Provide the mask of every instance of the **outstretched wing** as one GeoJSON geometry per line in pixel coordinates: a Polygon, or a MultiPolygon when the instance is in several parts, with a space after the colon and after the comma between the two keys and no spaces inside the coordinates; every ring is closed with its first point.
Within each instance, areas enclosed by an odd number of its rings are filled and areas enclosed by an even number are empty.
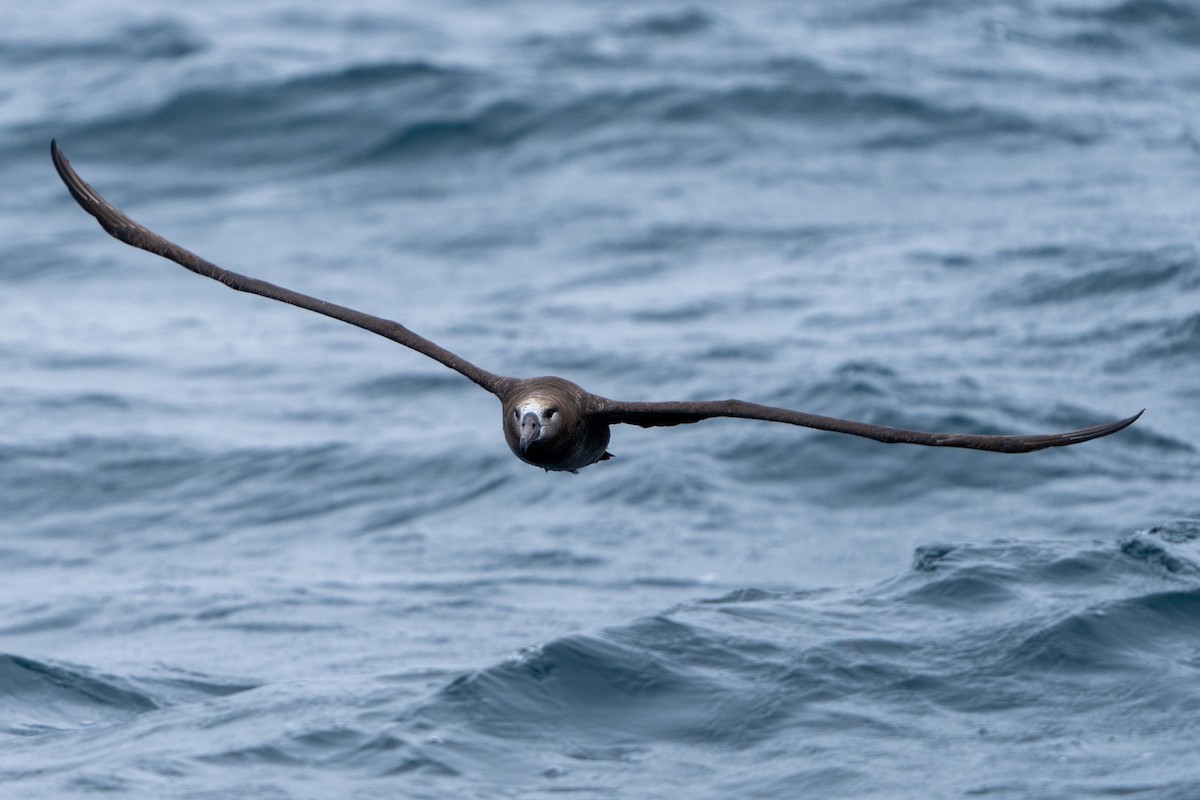
{"type": "Polygon", "coordinates": [[[1009,453],[1024,453],[1052,447],[1072,445],[1108,435],[1127,427],[1140,417],[1142,412],[1121,420],[1063,433],[1043,435],[993,435],[923,432],[847,420],[735,400],[690,402],[623,402],[602,400],[594,412],[595,417],[610,424],[625,423],[645,427],[670,426],[697,422],[708,418],[721,417],[764,420],[859,436],[887,443],[900,443],[930,446],[966,448],[1009,453]]]}
{"type": "Polygon", "coordinates": [[[226,270],[175,244],[137,223],[107,201],[77,175],[56,143],[51,141],[51,155],[59,175],[79,205],[95,218],[106,232],[126,244],[160,255],[198,274],[218,281],[235,290],[258,295],[319,313],[365,329],[417,351],[460,373],[493,394],[499,394],[511,382],[510,378],[493,374],[474,365],[396,322],[323,301],[267,282],[226,270]]]}

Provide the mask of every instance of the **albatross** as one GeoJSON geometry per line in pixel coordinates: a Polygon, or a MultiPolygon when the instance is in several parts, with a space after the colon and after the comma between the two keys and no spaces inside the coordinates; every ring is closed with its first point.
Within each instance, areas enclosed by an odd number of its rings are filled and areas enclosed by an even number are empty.
{"type": "Polygon", "coordinates": [[[617,401],[589,392],[569,380],[552,376],[516,378],[488,372],[396,322],[325,301],[257,279],[226,270],[142,226],[104,198],[78,176],[54,140],[51,144],[52,163],[74,199],[113,237],[126,244],[162,256],[195,273],[220,282],[230,288],[300,307],[359,327],[417,351],[455,371],[497,397],[502,407],[502,423],[506,442],[516,458],[546,470],[573,472],[611,457],[607,450],[611,425],[628,424],[644,427],[676,426],[719,417],[761,420],[863,437],[882,442],[971,449],[1007,453],[1021,453],[1077,444],[1112,434],[1132,424],[1142,414],[1069,432],[1040,435],[998,435],[926,432],[847,420],[738,400],[654,402],[617,401]]]}

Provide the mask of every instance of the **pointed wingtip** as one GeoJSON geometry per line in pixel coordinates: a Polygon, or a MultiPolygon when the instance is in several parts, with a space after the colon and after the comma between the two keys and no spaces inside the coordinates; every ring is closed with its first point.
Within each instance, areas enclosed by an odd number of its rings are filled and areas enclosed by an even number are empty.
{"type": "Polygon", "coordinates": [[[1088,437],[1088,439],[1100,437],[1115,433],[1128,427],[1138,420],[1144,413],[1146,409],[1144,408],[1135,414],[1104,426],[1098,426],[1094,429],[1096,433],[1088,437]]]}
{"type": "MultiPolygon", "coordinates": [[[[70,171],[69,163],[65,155],[58,146],[56,138],[52,138],[50,145],[50,151],[53,163],[61,179],[71,188],[70,171]]],[[[74,189],[71,194],[75,194],[74,189]]]]}
{"type": "Polygon", "coordinates": [[[52,161],[60,178],[76,202],[89,214],[94,217],[104,230],[112,236],[132,244],[117,233],[120,227],[140,227],[117,208],[110,204],[76,173],[55,139],[51,143],[52,161]]]}

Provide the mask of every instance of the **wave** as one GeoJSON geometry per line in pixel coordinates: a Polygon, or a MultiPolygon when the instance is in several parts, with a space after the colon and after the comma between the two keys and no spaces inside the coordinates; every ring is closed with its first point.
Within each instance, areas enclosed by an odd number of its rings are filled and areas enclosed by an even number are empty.
{"type": "Polygon", "coordinates": [[[619,26],[619,31],[627,35],[675,38],[694,35],[711,29],[717,22],[714,16],[700,9],[692,7],[670,12],[654,12],[634,19],[619,26]]]}
{"type": "Polygon", "coordinates": [[[456,114],[413,121],[390,134],[362,158],[368,162],[421,155],[458,155],[512,148],[533,138],[549,152],[523,159],[522,165],[557,166],[564,161],[595,157],[627,159],[638,151],[666,159],[669,155],[659,147],[663,142],[675,142],[672,165],[695,159],[706,162],[727,157],[691,135],[707,125],[759,125],[761,141],[792,139],[806,131],[817,134],[851,125],[852,139],[865,149],[920,148],[944,143],[998,137],[1045,137],[1078,143],[1093,138],[1089,134],[1039,122],[1020,113],[977,105],[948,106],[910,95],[863,86],[858,79],[833,76],[809,86],[749,82],[731,88],[663,85],[625,91],[599,90],[582,97],[560,97],[556,103],[524,97],[495,100],[456,114]],[[798,126],[782,137],[773,124],[790,121],[798,126]]]}
{"type": "Polygon", "coordinates": [[[151,536],[166,523],[164,517],[144,514],[144,503],[163,504],[171,518],[182,519],[191,535],[173,540],[173,547],[252,526],[269,526],[292,522],[308,524],[329,514],[346,514],[348,528],[365,532],[440,513],[497,491],[507,483],[510,473],[496,468],[508,457],[502,453],[463,454],[451,449],[409,453],[401,460],[385,448],[369,453],[342,443],[209,450],[190,441],[164,437],[75,437],[44,447],[7,449],[0,457],[0,506],[6,525],[32,536],[36,532],[75,536],[79,520],[108,519],[103,528],[127,542],[144,533],[151,536]],[[407,492],[396,494],[396,486],[407,486],[407,492]]]}
{"type": "Polygon", "coordinates": [[[1143,363],[1146,359],[1189,365],[1194,364],[1196,352],[1200,352],[1200,312],[1180,318],[1164,320],[1156,328],[1152,343],[1144,345],[1133,352],[1126,360],[1131,364],[1143,363]]]}
{"type": "Polygon", "coordinates": [[[1024,306],[1090,300],[1100,296],[1128,297],[1151,294],[1172,286],[1181,291],[1200,287],[1200,258],[1192,247],[1164,247],[1146,250],[1098,251],[1090,247],[1049,246],[1002,252],[998,257],[999,262],[1007,264],[1029,262],[1048,264],[1057,269],[1049,273],[1041,269],[1026,276],[1018,286],[994,297],[1017,306],[1024,306]]]}
{"type": "MultiPolygon", "coordinates": [[[[258,166],[313,172],[370,166],[397,160],[425,163],[429,159],[500,155],[522,170],[555,167],[570,161],[597,158],[635,163],[710,163],[735,157],[748,136],[760,146],[791,146],[804,136],[835,137],[836,143],[874,150],[926,148],[943,144],[989,140],[1087,142],[1099,134],[978,101],[948,102],[875,85],[862,76],[828,71],[812,65],[799,79],[770,60],[741,68],[745,76],[733,81],[700,79],[690,83],[665,82],[622,90],[603,83],[589,88],[544,87],[521,93],[498,88],[492,75],[424,60],[356,64],[282,80],[181,89],[150,108],[130,97],[127,108],[97,119],[58,126],[52,134],[94,159],[96,142],[121,143],[111,155],[121,162],[161,159],[167,141],[173,153],[193,151],[210,169],[214,163],[231,168],[258,166]],[[711,137],[713,125],[725,130],[744,128],[747,137],[711,137]]],[[[41,148],[47,129],[39,125],[29,130],[41,148]]]]}
{"type": "MultiPolygon", "coordinates": [[[[563,635],[470,672],[359,676],[266,686],[185,674],[120,677],[13,656],[0,657],[0,697],[17,710],[4,732],[24,737],[109,723],[45,767],[125,780],[136,775],[111,758],[124,742],[137,741],[138,763],[154,771],[171,765],[180,735],[190,740],[187,772],[208,767],[294,775],[406,776],[406,791],[477,796],[518,787],[588,791],[635,785],[643,792],[663,789],[699,758],[728,784],[700,796],[765,793],[786,785],[846,793],[869,775],[876,785],[908,775],[912,743],[942,741],[948,734],[987,739],[999,763],[970,776],[976,787],[995,780],[1031,746],[1055,751],[1085,726],[1097,737],[1118,730],[1141,749],[1151,740],[1166,760],[1186,745],[1186,719],[1178,716],[1200,628],[1200,593],[1197,589],[1200,519],[1179,519],[1109,542],[1008,541],[930,545],[916,551],[911,570],[871,587],[788,592],[748,588],[686,602],[653,616],[591,632],[563,635]],[[867,742],[871,764],[854,757],[852,744],[867,742]],[[1054,725],[1023,726],[1025,719],[1056,720],[1054,725]],[[851,754],[829,770],[832,753],[851,754]]],[[[1184,779],[1156,762],[1155,786],[1184,779]]],[[[953,778],[940,771],[931,778],[948,791],[953,778]]],[[[1138,769],[1121,780],[1148,779],[1138,769]]],[[[5,775],[32,778],[14,767],[5,775]]],[[[1012,794],[1030,788],[1018,779],[1012,794]]]]}
{"type": "Polygon", "coordinates": [[[99,60],[138,62],[182,59],[202,51],[207,47],[207,41],[191,27],[179,21],[164,19],[124,27],[114,32],[73,41],[68,39],[43,42],[21,40],[0,42],[0,64],[15,66],[38,65],[59,62],[93,62],[99,60]]]}
{"type": "MultiPolygon", "coordinates": [[[[1111,671],[1119,669],[1139,670],[1151,659],[1183,661],[1189,657],[1189,644],[1200,632],[1200,592],[1193,590],[1180,590],[1146,595],[1131,599],[1105,603],[1074,613],[1028,637],[1014,652],[1013,670],[1035,669],[1042,670],[1111,671]]],[[[1195,566],[1189,564],[1187,571],[1195,575],[1195,566]]]]}
{"type": "MultiPolygon", "coordinates": [[[[666,613],[595,633],[566,635],[454,680],[408,713],[388,735],[398,742],[424,739],[455,755],[456,772],[483,775],[501,760],[500,775],[583,772],[595,761],[637,761],[673,742],[706,749],[712,759],[736,758],[760,745],[776,747],[849,729],[852,740],[902,733],[914,705],[928,709],[928,726],[953,725],[954,715],[1006,709],[1072,717],[1085,713],[1077,692],[1096,693],[1112,704],[1105,716],[1136,728],[1157,725],[1162,715],[1146,714],[1147,697],[1162,696],[1161,714],[1168,713],[1178,692],[1169,691],[1171,664],[1182,668],[1192,660],[1190,644],[1200,632],[1200,593],[1194,588],[1199,522],[1181,519],[1116,542],[1083,547],[1051,542],[929,546],[918,551],[911,572],[867,590],[781,593],[750,588],[686,603],[666,613]],[[1122,688],[1135,677],[1144,690],[1126,697],[1122,688]],[[1033,670],[1044,679],[1026,681],[1033,670]]],[[[412,752],[375,749],[376,767],[411,763],[412,752]]],[[[833,782],[853,781],[857,771],[850,769],[833,782]]]]}
{"type": "Polygon", "coordinates": [[[1166,0],[1124,0],[1115,4],[1085,9],[1073,8],[1060,10],[1060,15],[1072,18],[1094,21],[1116,29],[1147,31],[1160,38],[1191,46],[1200,45],[1200,13],[1194,5],[1166,0]]]}
{"type": "Polygon", "coordinates": [[[3,653],[0,657],[0,702],[5,710],[5,718],[0,728],[0,732],[8,734],[29,735],[120,720],[158,708],[158,703],[148,694],[122,678],[96,673],[83,667],[68,667],[3,653]]]}

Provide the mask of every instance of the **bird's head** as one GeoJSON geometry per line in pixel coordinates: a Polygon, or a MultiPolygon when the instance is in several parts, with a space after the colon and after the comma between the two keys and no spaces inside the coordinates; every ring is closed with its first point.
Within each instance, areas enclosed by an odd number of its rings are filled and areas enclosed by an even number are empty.
{"type": "Polygon", "coordinates": [[[575,384],[557,377],[546,376],[519,381],[503,398],[504,432],[509,447],[516,456],[528,464],[558,471],[576,471],[603,458],[609,438],[608,423],[596,420],[589,412],[589,403],[595,399],[575,384]]]}
{"type": "Polygon", "coordinates": [[[516,449],[520,457],[534,463],[540,461],[537,457],[539,453],[553,450],[565,432],[564,415],[559,405],[549,398],[532,396],[523,399],[514,405],[508,416],[506,423],[512,434],[510,438],[516,442],[516,449]]]}

